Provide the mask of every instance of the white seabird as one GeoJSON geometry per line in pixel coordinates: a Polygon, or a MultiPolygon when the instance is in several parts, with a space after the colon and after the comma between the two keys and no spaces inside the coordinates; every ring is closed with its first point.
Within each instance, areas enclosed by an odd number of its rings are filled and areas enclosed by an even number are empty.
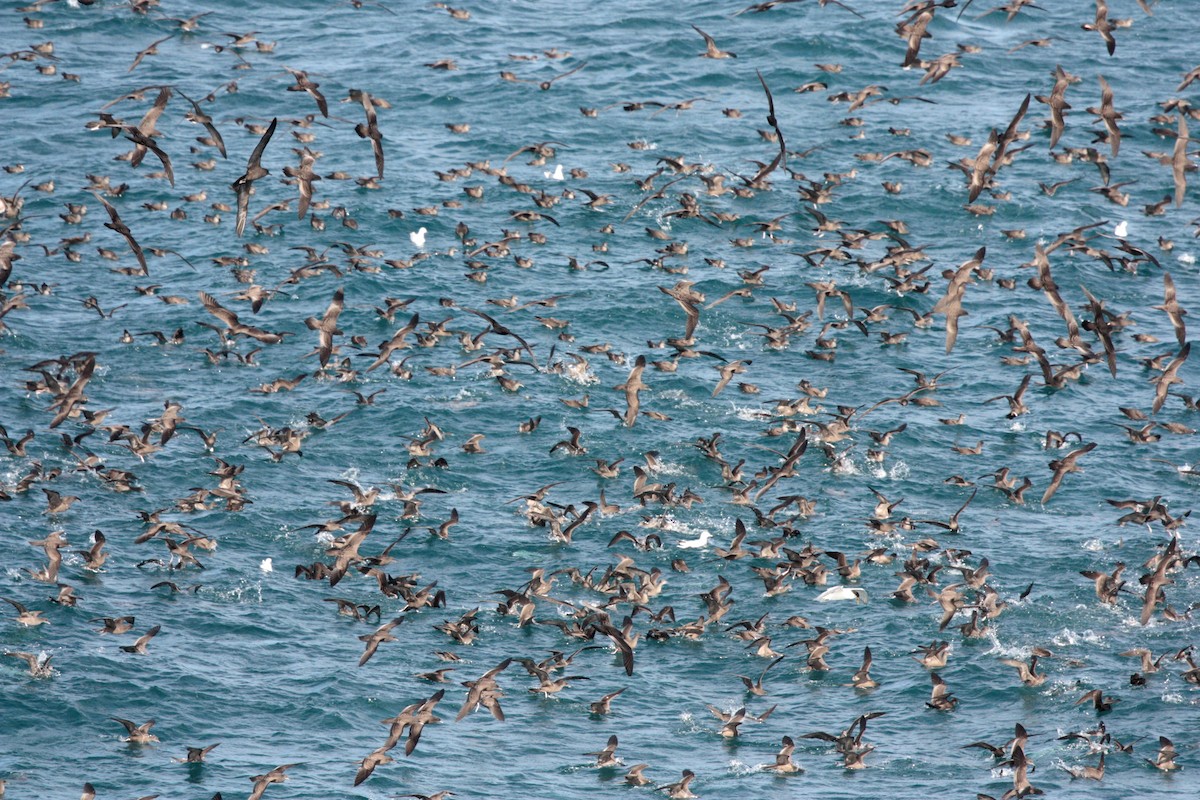
{"type": "Polygon", "coordinates": [[[827,589],[815,598],[817,602],[828,602],[849,600],[853,600],[858,603],[864,603],[868,602],[868,596],[866,590],[858,587],[837,586],[827,589]]]}

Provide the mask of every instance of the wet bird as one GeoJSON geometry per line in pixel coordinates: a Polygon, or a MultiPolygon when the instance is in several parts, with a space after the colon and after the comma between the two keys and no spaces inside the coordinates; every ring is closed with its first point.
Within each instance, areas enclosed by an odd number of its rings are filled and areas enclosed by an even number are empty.
{"type": "Polygon", "coordinates": [[[1032,374],[1025,375],[1017,389],[1012,395],[1002,395],[987,399],[983,402],[988,403],[1003,399],[1007,400],[1010,408],[1007,418],[1014,419],[1018,416],[1029,413],[1030,409],[1024,404],[1024,396],[1032,379],[1032,374]]]}
{"type": "Polygon", "coordinates": [[[950,653],[950,646],[948,642],[942,641],[936,641],[931,644],[926,646],[919,646],[917,650],[912,651],[914,654],[920,652],[922,656],[916,660],[928,669],[939,669],[945,667],[950,653]]]}
{"type": "Polygon", "coordinates": [[[6,651],[4,655],[14,658],[24,660],[27,664],[29,675],[34,678],[47,678],[53,676],[54,672],[51,662],[53,656],[49,655],[41,656],[27,652],[15,651],[6,651]]]}
{"type": "Polygon", "coordinates": [[[1125,582],[1119,578],[1125,567],[1124,563],[1118,562],[1111,575],[1101,571],[1093,570],[1082,571],[1080,574],[1095,581],[1095,591],[1097,596],[1102,602],[1110,604],[1115,603],[1125,582]]]}
{"type": "Polygon", "coordinates": [[[625,776],[625,781],[628,785],[635,786],[643,786],[650,785],[653,781],[643,775],[644,770],[648,768],[648,764],[643,763],[635,765],[628,770],[625,776]]]}
{"type": "Polygon", "coordinates": [[[979,488],[975,488],[967,499],[945,523],[940,520],[914,520],[914,522],[933,525],[946,530],[951,533],[960,533],[960,528],[959,517],[973,501],[977,494],[979,488]]]}
{"type": "Polygon", "coordinates": [[[930,673],[931,680],[933,685],[931,699],[927,702],[927,706],[936,710],[945,711],[954,710],[959,700],[950,693],[944,680],[936,673],[930,673]]]}
{"type": "Polygon", "coordinates": [[[129,720],[115,717],[109,718],[120,723],[126,730],[128,735],[120,740],[129,744],[140,745],[144,745],[154,743],[159,741],[158,737],[150,733],[150,729],[154,726],[156,721],[153,719],[139,725],[129,720]]]}
{"type": "Polygon", "coordinates": [[[1104,696],[1101,689],[1094,689],[1081,696],[1074,704],[1077,705],[1090,702],[1098,713],[1104,713],[1110,711],[1119,700],[1118,698],[1104,696]]]}
{"type": "Polygon", "coordinates": [[[101,634],[123,634],[133,629],[135,622],[135,616],[127,616],[118,618],[95,618],[88,621],[93,622],[103,622],[103,628],[97,632],[101,634]]]}
{"type": "Polygon", "coordinates": [[[1149,764],[1157,769],[1166,772],[1172,771],[1180,769],[1180,766],[1176,763],[1177,751],[1171,740],[1164,736],[1159,736],[1159,743],[1160,746],[1154,760],[1143,759],[1149,764]]]}
{"type": "Polygon", "coordinates": [[[183,758],[173,758],[173,760],[179,763],[197,764],[204,763],[207,755],[214,749],[221,744],[218,742],[207,746],[199,747],[187,747],[187,755],[183,758]]]}
{"type": "Polygon", "coordinates": [[[667,796],[673,800],[689,800],[698,796],[690,791],[690,786],[696,777],[693,771],[685,769],[682,773],[681,779],[674,783],[659,787],[659,790],[667,792],[667,796]]]}
{"type": "Polygon", "coordinates": [[[610,736],[604,749],[598,752],[587,753],[584,755],[596,756],[595,768],[610,768],[623,765],[622,763],[615,755],[615,751],[619,743],[616,735],[610,736]]]}
{"type": "Polygon", "coordinates": [[[1030,795],[1042,794],[1042,791],[1033,786],[1027,777],[1030,769],[1030,765],[1024,751],[1024,746],[1014,746],[1009,760],[1012,769],[1013,789],[1006,793],[1005,797],[1021,798],[1030,795]]]}
{"type": "Polygon", "coordinates": [[[1093,766],[1086,765],[1078,767],[1063,767],[1073,778],[1095,780],[1099,781],[1103,779],[1105,771],[1105,754],[1102,750],[1097,765],[1093,766]]]}
{"type": "Polygon", "coordinates": [[[858,690],[868,690],[876,688],[879,684],[870,675],[870,670],[873,663],[872,655],[869,647],[865,647],[861,667],[854,673],[851,685],[858,690]]]}
{"type": "Polygon", "coordinates": [[[1023,685],[1035,687],[1044,683],[1047,677],[1045,673],[1036,672],[1039,658],[1050,657],[1051,653],[1043,648],[1034,647],[1028,662],[1016,659],[1001,659],[1001,663],[1016,668],[1023,685]]]}
{"type": "Polygon", "coordinates": [[[784,657],[778,657],[766,666],[760,674],[757,679],[752,679],[740,675],[736,676],[744,683],[747,692],[759,696],[765,695],[766,691],[763,687],[763,682],[768,672],[782,661],[784,657]]]}
{"type": "Polygon", "coordinates": [[[47,509],[44,513],[50,515],[56,515],[64,513],[76,502],[80,500],[79,496],[69,495],[63,495],[56,491],[44,488],[41,489],[46,496],[47,502],[47,509]]]}
{"type": "Polygon", "coordinates": [[[605,715],[611,712],[611,702],[625,691],[628,687],[623,687],[615,691],[607,694],[589,705],[589,709],[592,714],[599,715],[605,715]]]}

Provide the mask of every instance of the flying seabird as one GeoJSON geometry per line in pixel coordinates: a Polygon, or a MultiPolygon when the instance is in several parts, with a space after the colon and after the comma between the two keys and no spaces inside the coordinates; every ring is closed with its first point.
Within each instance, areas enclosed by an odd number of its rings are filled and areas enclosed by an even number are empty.
{"type": "Polygon", "coordinates": [[[261,158],[268,144],[276,129],[277,119],[273,119],[248,158],[246,172],[232,183],[231,188],[236,192],[237,201],[236,234],[240,237],[244,230],[248,214],[249,198],[254,182],[268,175],[269,171],[261,166],[261,158]]]}

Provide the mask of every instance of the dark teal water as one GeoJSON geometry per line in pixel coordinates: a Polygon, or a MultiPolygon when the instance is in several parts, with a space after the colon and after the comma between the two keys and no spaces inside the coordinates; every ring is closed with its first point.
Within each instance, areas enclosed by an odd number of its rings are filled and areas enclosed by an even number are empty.
{"type": "MultiPolygon", "coordinates": [[[[24,199],[21,217],[0,220],[19,255],[2,295],[28,305],[4,315],[0,352],[0,420],[14,441],[34,430],[24,456],[0,451],[0,595],[41,611],[52,624],[24,629],[5,608],[2,649],[53,656],[51,677],[32,679],[15,658],[0,665],[0,771],[12,798],[73,796],[89,780],[101,796],[238,797],[275,765],[296,764],[267,798],[385,797],[450,789],[464,798],[623,796],[636,791],[587,755],[618,734],[618,756],[664,786],[691,768],[700,797],[1001,797],[1013,780],[971,741],[1002,743],[1023,723],[1034,784],[1053,797],[1195,797],[1197,691],[1174,658],[1133,687],[1131,647],[1176,652],[1195,641],[1194,620],[1140,622],[1143,566],[1172,536],[1161,524],[1121,526],[1107,499],[1166,498],[1172,519],[1192,509],[1198,483],[1175,467],[1196,462],[1195,437],[1158,428],[1159,442],[1131,443],[1119,406],[1141,409],[1152,421],[1196,428],[1200,418],[1174,395],[1152,414],[1155,372],[1142,360],[1180,351],[1162,305],[1166,271],[1185,310],[1200,305],[1194,257],[1196,189],[1155,217],[1141,210],[1173,193],[1172,170],[1143,154],[1173,150],[1177,87],[1194,65],[1200,5],[1162,0],[1148,17],[1132,0],[1112,0],[1110,18],[1132,18],[1108,56],[1087,3],[1049,3],[1016,16],[939,9],[920,57],[976,46],[942,81],[920,85],[923,69],[904,70],[897,3],[854,2],[856,12],[804,2],[737,16],[738,4],[514,2],[470,6],[467,21],[425,4],[162,4],[177,18],[212,10],[194,32],[115,3],[2,8],[0,51],[53,40],[54,59],[3,61],[5,138],[0,193],[24,199]],[[479,711],[455,724],[469,681],[508,657],[537,659],[587,643],[495,613],[498,589],[519,589],[534,568],[602,573],[624,555],[666,577],[651,610],[672,606],[679,626],[708,613],[699,596],[728,579],[734,607],[698,639],[646,637],[673,624],[636,614],[635,672],[630,678],[602,635],[565,673],[587,677],[549,700],[526,690],[537,683],[516,663],[500,675],[506,723],[479,711]],[[862,564],[867,605],[814,602],[840,580],[828,556],[829,582],[767,597],[756,572],[784,558],[717,559],[742,518],[755,541],[784,535],[759,526],[694,443],[717,432],[728,463],[745,459],[745,480],[778,463],[798,434],[767,435],[788,421],[810,426],[811,447],[758,504],[764,513],[790,494],[816,501],[786,547],[899,554],[893,565],[862,564]],[[384,622],[405,608],[353,569],[338,586],[292,578],[294,565],[333,560],[308,525],[336,518],[351,494],[330,479],[381,489],[361,555],[376,555],[410,527],[385,570],[445,590],[446,607],[412,611],[367,665],[356,667],[370,624],[339,616],[328,596],[380,605],[384,622]],[[1083,287],[1134,324],[1115,334],[1116,378],[1100,360],[1059,390],[988,329],[1019,317],[1054,364],[1075,364],[1080,354],[1054,345],[1067,328],[1042,291],[1028,287],[1035,244],[1092,223],[1088,252],[1053,251],[1052,274],[1076,320],[1089,319],[1083,287]],[[1130,199],[1124,208],[1105,199],[1096,165],[1050,158],[1047,106],[1033,101],[1010,151],[1026,146],[980,198],[995,214],[968,213],[966,179],[946,163],[975,158],[992,129],[1004,130],[1027,93],[1050,95],[1055,64],[1081,78],[1067,90],[1066,130],[1054,153],[1095,146],[1130,199]],[[137,432],[173,401],[188,424],[218,435],[213,450],[185,428],[143,461],[102,429],[72,418],[51,430],[53,396],[28,390],[37,362],[83,352],[96,354],[85,407],[137,432]],[[904,558],[926,537],[938,592],[959,579],[951,564],[990,562],[989,584],[1009,605],[981,638],[965,639],[921,585],[912,604],[890,600],[904,558]],[[694,349],[672,373],[647,367],[641,408],[669,416],[625,427],[603,408],[624,409],[623,384],[637,356],[667,362],[674,350],[651,346],[684,333],[684,310],[659,289],[686,279],[711,303],[742,287],[752,291],[701,311],[694,349]],[[439,689],[414,675],[440,667],[444,649],[462,657],[419,747],[352,787],[358,763],[387,738],[382,721],[439,689]],[[157,142],[173,161],[175,185],[120,159],[130,142],[84,126],[102,111],[136,125],[159,90],[103,107],[137,88],[172,86],[157,142]],[[876,238],[821,258],[841,237],[814,229],[812,189],[830,189],[818,212],[847,231],[889,232],[882,220],[903,219],[929,291],[898,293],[873,264],[900,241],[876,238]],[[589,518],[567,544],[553,542],[509,501],[553,482],[547,501],[579,507],[604,492],[620,513],[589,518]],[[839,730],[869,711],[867,770],[847,771],[829,743],[796,738],[802,776],[765,773],[784,736],[839,730]],[[1101,721],[1133,754],[1110,751],[1103,782],[1073,781],[1061,766],[1096,762],[1086,745],[1057,737],[1097,727],[1097,712],[1075,700],[1094,687],[1121,700],[1101,721]],[[258,328],[295,334],[244,363],[203,353],[222,348],[201,290],[258,328]],[[505,368],[523,386],[506,392],[475,357],[516,343],[493,332],[471,353],[458,340],[488,326],[463,308],[481,309],[529,342],[538,365],[505,368]],[[984,246],[986,271],[967,286],[957,345],[946,354],[943,316],[914,327],[946,291],[945,277],[984,246]],[[290,203],[236,237],[233,183],[271,118],[280,120],[249,203],[251,219],[272,203],[290,203]],[[402,351],[411,379],[365,367],[412,312],[456,334],[402,351]],[[219,544],[179,570],[136,514],[154,510],[219,544]],[[928,524],[882,536],[867,529],[877,490],[900,504],[893,519],[948,520],[973,490],[943,482],[955,474],[980,485],[955,534],[928,524]],[[860,310],[888,304],[888,321],[822,330],[811,282],[834,281],[860,310]],[[738,188],[774,155],[758,71],[772,90],[789,159],[749,196],[707,193],[704,176],[738,188]],[[738,675],[758,676],[766,665],[725,628],[761,616],[783,661],[767,674],[764,698],[745,693],[738,675]],[[1045,431],[1074,431],[1096,445],[1047,504],[1039,503],[1060,452],[1044,448],[1045,431]],[[180,498],[217,485],[215,457],[240,467],[245,507],[179,510],[180,498]],[[952,643],[943,677],[960,704],[951,712],[927,709],[931,677],[909,652],[940,638],[952,643]],[[660,460],[648,478],[699,494],[691,508],[635,503],[632,470],[652,450],[660,460]],[[58,577],[82,598],[74,609],[48,602],[57,589],[31,576],[46,563],[36,541],[57,529],[70,539],[58,577]],[[149,275],[116,274],[138,264],[88,186],[90,174],[127,187],[108,198],[148,255],[149,275]],[[304,318],[322,315],[339,287],[346,297],[330,367],[320,370],[304,318]],[[305,145],[318,154],[312,222],[296,219],[296,188],[280,181],[305,145]],[[355,183],[376,170],[353,88],[388,102],[376,111],[387,164],[377,189],[355,183]],[[829,639],[828,671],[807,670],[792,614],[844,632],[829,639]],[[1096,138],[1101,74],[1112,87],[1122,138],[1119,156],[1096,138]],[[839,405],[856,407],[835,468],[814,441],[839,405]],[[273,460],[252,438],[261,426],[306,431],[301,452],[273,460]],[[784,325],[770,298],[813,315],[782,349],[764,347],[763,327],[784,325]],[[935,408],[888,402],[916,386],[902,368],[941,373],[935,408]],[[1080,570],[1108,570],[1124,561],[1129,591],[1103,605],[1080,570]],[[814,416],[778,417],[775,400],[800,398],[799,381],[829,390],[814,416]],[[774,714],[726,740],[706,705],[774,714]],[[977,477],[1005,466],[1034,485],[1019,505],[977,477]],[[204,106],[227,142],[224,160],[183,114],[212,91],[204,106]],[[1025,657],[1044,647],[1046,683],[1030,689],[1000,659],[1025,657]],[[132,470],[141,491],[118,493],[80,463],[92,453],[106,469],[132,470]],[[476,642],[459,646],[433,626],[479,608],[476,642]],[[157,744],[129,746],[113,717],[156,722],[157,744]],[[479,169],[448,183],[434,174],[486,161],[532,191],[520,192],[479,169]],[[1110,271],[1094,250],[1125,257],[1114,230],[1124,221],[1128,244],[1151,255],[1110,271]],[[665,547],[645,553],[608,541],[621,529],[643,537],[655,525],[665,547]],[[107,537],[108,563],[93,573],[79,555],[97,528],[107,537]],[[414,466],[407,448],[430,421],[446,433],[414,466]],[[329,102],[329,119],[296,84],[285,68],[307,71],[329,102]],[[854,110],[832,97],[876,84],[886,100],[854,110]],[[1159,735],[1173,739],[1182,773],[1153,769],[1159,735]],[[441,489],[423,496],[418,518],[405,518],[395,487],[441,489]],[[1003,399],[1031,372],[1026,414],[1010,420],[1003,399]],[[132,634],[99,636],[94,617],[136,616],[132,634]],[[305,247],[334,267],[289,283],[305,247]],[[719,359],[753,362],[715,398],[719,359]],[[877,690],[847,687],[869,645],[877,690]],[[427,257],[402,270],[383,263],[415,255],[409,234],[423,226],[427,257]],[[253,314],[232,258],[246,280],[277,293],[253,314]],[[693,22],[738,58],[706,59],[693,22]],[[556,306],[509,310],[487,301],[517,296],[519,304],[562,294],[556,306]],[[202,767],[178,763],[189,747],[221,742],[202,767]],[[305,373],[296,390],[262,395],[251,388],[305,373]],[[860,156],[926,150],[929,166],[860,156]],[[608,717],[589,715],[588,703],[624,686],[608,717]],[[142,656],[119,650],[156,624],[162,628],[142,656]],[[81,499],[51,516],[42,487],[81,499]],[[870,435],[902,425],[877,464],[870,435]],[[648,227],[688,249],[661,259],[648,227]],[[587,454],[550,450],[576,426],[587,454]],[[387,296],[412,301],[389,322],[375,312],[387,296]],[[624,459],[618,478],[598,478],[593,459],[624,459]],[[35,463],[58,477],[15,489],[35,463]],[[469,252],[509,234],[508,256],[469,252]],[[444,540],[429,535],[455,508],[461,519],[444,540]],[[555,149],[542,165],[520,149],[546,141],[555,149]],[[706,218],[672,215],[686,192],[706,218]],[[273,49],[228,45],[247,30],[273,49]],[[130,72],[137,50],[175,34],[130,72]],[[780,217],[773,242],[750,224],[780,217]],[[88,206],[78,225],[64,221],[68,203],[88,206]],[[310,426],[310,413],[341,420],[326,430],[310,426]],[[583,188],[612,198],[593,210],[583,188]],[[1073,181],[1048,197],[1037,184],[1073,181]],[[738,276],[768,266],[758,286],[738,276]],[[708,548],[679,547],[707,531],[708,548]],[[536,84],[579,66],[544,92],[536,84]],[[195,593],[150,588],[165,579],[195,593]],[[558,222],[513,219],[532,210],[558,222]],[[461,450],[478,433],[485,453],[461,450]],[[634,184],[659,169],[652,191],[634,184]],[[378,252],[352,261],[348,246],[378,252]],[[1048,36],[1050,46],[1009,49],[1048,36]],[[453,58],[453,72],[424,66],[453,58]]],[[[1191,566],[1171,574],[1165,602],[1182,614],[1199,598],[1191,566]]],[[[549,597],[579,605],[607,600],[559,575],[549,597]]],[[[567,619],[569,606],[538,598],[536,620],[567,619]]],[[[1193,394],[1200,376],[1191,358],[1173,390],[1193,394]]],[[[832,298],[823,322],[845,322],[843,303],[832,298]]],[[[1191,526],[1176,529],[1184,555],[1195,549],[1191,526]]],[[[260,345],[241,337],[231,348],[242,357],[260,345]]],[[[607,609],[618,625],[630,603],[607,609]]]]}

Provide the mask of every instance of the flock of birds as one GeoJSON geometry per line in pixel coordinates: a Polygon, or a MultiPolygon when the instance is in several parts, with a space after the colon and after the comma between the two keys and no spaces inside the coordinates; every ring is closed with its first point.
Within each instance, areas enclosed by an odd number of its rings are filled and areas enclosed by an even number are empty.
{"type": "MultiPolygon", "coordinates": [[[[1200,560],[1180,539],[1191,512],[1165,495],[1106,498],[1115,524],[1146,533],[1123,558],[1063,578],[1063,586],[1025,585],[1011,556],[997,576],[975,510],[1051,509],[1064,495],[1098,488],[1079,474],[1105,451],[1152,453],[1197,433],[1185,301],[1196,298],[1195,272],[1170,238],[1138,242],[1135,223],[1101,216],[1025,243],[1025,229],[990,230],[987,243],[931,247],[903,219],[840,221],[833,214],[893,159],[914,173],[950,159],[962,217],[982,225],[1014,199],[1014,172],[1030,161],[1072,170],[1074,178],[1037,184],[1046,199],[1081,181],[1119,217],[1131,205],[1130,180],[1111,180],[1131,159],[1129,140],[1167,142],[1129,169],[1170,188],[1146,199],[1145,216],[1179,218],[1192,206],[1194,67],[1147,122],[1120,112],[1134,89],[1060,65],[1010,108],[975,112],[993,128],[912,147],[862,149],[822,172],[822,143],[789,106],[818,95],[841,107],[856,149],[911,134],[867,114],[937,105],[938,85],[980,50],[967,43],[933,57],[962,12],[1024,22],[1041,12],[1030,0],[1012,0],[987,11],[953,0],[911,0],[893,10],[895,38],[877,56],[917,97],[856,83],[835,64],[817,65],[827,77],[793,88],[756,69],[726,118],[765,120],[750,168],[660,155],[638,139],[604,181],[556,163],[572,144],[546,140],[448,165],[429,178],[397,169],[405,150],[404,112],[368,86],[334,97],[307,70],[285,66],[287,97],[259,120],[227,115],[226,98],[267,77],[276,49],[260,32],[218,33],[212,10],[175,19],[155,0],[114,3],[41,1],[17,10],[39,36],[103,9],[164,31],[107,84],[70,70],[74,54],[49,39],[0,56],[0,105],[64,80],[89,86],[96,103],[84,131],[58,131],[123,162],[88,174],[82,192],[54,201],[79,175],[24,174],[22,152],[7,149],[0,212],[0,339],[7,406],[0,409],[0,491],[6,534],[5,693],[60,680],[86,656],[46,651],[47,626],[120,639],[124,655],[154,659],[169,626],[148,623],[167,599],[203,602],[203,575],[223,560],[218,520],[252,507],[258,486],[297,482],[298,463],[324,477],[289,491],[298,505],[328,501],[336,512],[312,524],[314,560],[293,566],[296,584],[356,627],[358,671],[380,670],[402,648],[424,665],[369,752],[352,754],[357,768],[322,778],[337,791],[365,784],[476,713],[505,722],[505,706],[585,693],[589,679],[622,682],[586,705],[594,720],[618,719],[655,654],[680,643],[737,643],[745,702],[712,711],[712,736],[736,742],[744,725],[769,725],[780,744],[759,770],[779,777],[804,773],[796,748],[859,772],[881,757],[867,732],[894,709],[873,699],[882,686],[865,632],[834,626],[839,607],[881,618],[911,607],[912,657],[926,673],[928,714],[961,714],[951,639],[986,640],[1007,611],[1094,582],[1094,606],[1132,607],[1137,630],[1191,624],[1187,574],[1200,560]],[[362,481],[323,457],[354,423],[464,381],[499,406],[530,411],[504,434],[483,413],[420,411],[395,474],[362,481]],[[494,586],[486,563],[468,586],[421,575],[427,547],[470,549],[496,522],[458,510],[469,502],[504,518],[540,549],[523,581],[494,586]],[[106,360],[112,340],[212,374],[203,391],[233,395],[221,427],[193,387],[144,380],[160,411],[142,420],[115,401],[139,381],[106,360]],[[945,462],[924,466],[961,493],[953,508],[909,516],[922,502],[890,488],[906,444],[936,439],[971,417],[988,435],[946,448],[945,462]],[[803,698],[771,704],[785,669],[853,691],[863,712],[834,731],[810,731],[803,698]],[[1000,437],[1085,392],[1105,423],[1040,434],[1040,447],[1001,463],[991,455],[1000,437]],[[206,95],[151,77],[168,48],[205,49],[238,77],[206,95]],[[711,435],[680,442],[675,425],[691,396],[712,404],[733,394],[761,410],[724,416],[711,435]],[[631,304],[671,321],[656,341],[623,340],[621,294],[588,286],[626,273],[631,304]],[[105,616],[105,575],[118,569],[143,579],[146,599],[136,614],[105,616]],[[206,482],[178,496],[151,477],[160,461],[206,465],[206,482]],[[1012,393],[984,398],[971,383],[972,360],[988,358],[1013,371],[1012,393]],[[1081,278],[1096,267],[1155,299],[1125,309],[1081,278]],[[540,297],[494,294],[488,286],[540,269],[563,254],[540,297]],[[59,337],[36,318],[51,300],[88,309],[90,322],[59,337]],[[868,397],[862,382],[911,347],[898,394],[868,397]],[[429,205],[384,211],[374,199],[402,181],[429,205]],[[665,453],[698,452],[693,486],[675,482],[665,453]],[[679,526],[693,508],[727,508],[728,527],[679,526]],[[353,172],[320,167],[322,138],[336,136],[353,172]],[[541,485],[507,461],[514,450],[560,477],[541,485]],[[587,256],[565,239],[567,221],[600,233],[587,256]],[[506,657],[476,666],[471,650],[491,636],[506,657]],[[991,304],[1025,307],[981,335],[991,304]],[[92,507],[124,515],[119,531],[95,529],[92,507]],[[555,650],[530,652],[523,628],[555,637],[555,650]],[[221,242],[207,276],[193,237],[221,242]],[[73,334],[107,341],[102,347],[56,352],[73,334]],[[297,266],[282,272],[268,260],[280,241],[297,266]],[[257,428],[228,411],[250,397],[257,428]],[[103,308],[98,284],[127,302],[103,308]],[[144,235],[150,219],[179,238],[144,235]],[[784,211],[758,219],[765,197],[784,211]],[[37,361],[15,358],[36,338],[37,361]],[[684,576],[709,588],[681,593],[684,576]],[[856,533],[830,536],[833,518],[856,533]],[[608,250],[643,254],[621,264],[608,250]],[[738,606],[770,609],[742,618],[738,606]]],[[[1119,699],[1108,684],[1074,691],[1069,702],[1093,709],[1095,722],[1062,735],[1071,779],[1104,781],[1106,767],[1143,768],[1142,787],[1188,762],[1165,733],[1139,743],[1103,721],[1119,699]]],[[[519,103],[545,103],[597,66],[564,50],[542,50],[476,80],[530,85],[519,103]],[[551,74],[525,69],[563,61],[551,74]]],[[[990,742],[957,743],[986,752],[1004,800],[1042,793],[1029,742],[1048,733],[1019,723],[990,742]]],[[[588,765],[673,798],[698,797],[708,776],[702,764],[668,775],[649,761],[626,764],[614,733],[588,765]]],[[[131,720],[111,713],[107,724],[131,752],[160,747],[201,781],[219,743],[161,742],[147,713],[131,720]]],[[[1041,643],[994,662],[992,681],[1025,692],[1080,666],[1041,643]]],[[[1155,653],[1145,643],[1128,649],[1132,692],[1166,674],[1200,686],[1193,647],[1155,653]]],[[[730,29],[804,13],[845,14],[845,25],[862,24],[866,3],[773,0],[731,11],[730,29]]],[[[1078,23],[1102,58],[1112,57],[1142,20],[1114,18],[1103,0],[1078,23]]],[[[595,97],[579,116],[702,113],[701,98],[624,101],[595,97]]],[[[1186,499],[1200,470],[1152,456],[1137,466],[1186,499]]],[[[721,29],[671,31],[715,62],[756,59],[724,49],[721,29]]],[[[253,800],[307,767],[302,757],[251,776],[253,800]]],[[[397,13],[385,3],[349,0],[355,11],[386,27],[397,13]]],[[[433,3],[448,25],[476,25],[472,10],[433,3]]],[[[881,181],[885,197],[913,191],[916,177],[881,181]]],[[[459,69],[450,56],[424,64],[435,80],[459,69]]],[[[1184,8],[1136,0],[1144,19],[1184,8]]],[[[407,796],[443,800],[461,787],[446,786],[407,796]]],[[[1058,31],[1011,49],[1054,47],[1058,31]]],[[[286,554],[275,550],[258,565],[268,575],[286,554]]],[[[470,135],[470,122],[446,123],[449,137],[470,135]]]]}

